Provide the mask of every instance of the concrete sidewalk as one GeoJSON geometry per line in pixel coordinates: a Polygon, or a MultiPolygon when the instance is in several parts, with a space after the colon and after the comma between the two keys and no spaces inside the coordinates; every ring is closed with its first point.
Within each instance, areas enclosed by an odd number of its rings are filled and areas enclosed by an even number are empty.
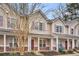
{"type": "Polygon", "coordinates": [[[58,55],[59,56],[79,56],[79,53],[75,53],[77,54],[70,54],[58,55]]]}

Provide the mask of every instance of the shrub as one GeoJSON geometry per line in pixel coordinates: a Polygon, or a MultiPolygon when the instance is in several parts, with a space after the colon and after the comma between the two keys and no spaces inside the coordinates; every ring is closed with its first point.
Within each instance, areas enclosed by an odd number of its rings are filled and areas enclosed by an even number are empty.
{"type": "Polygon", "coordinates": [[[57,55],[61,54],[55,51],[41,51],[43,52],[39,52],[46,56],[49,56],[57,55]]]}
{"type": "Polygon", "coordinates": [[[33,52],[27,52],[26,51],[25,56],[38,56],[33,52]]]}
{"type": "Polygon", "coordinates": [[[17,53],[0,53],[0,56],[19,56],[21,54],[17,53]]]}
{"type": "Polygon", "coordinates": [[[67,54],[67,50],[62,50],[64,51],[59,51],[60,54],[67,54]]]}
{"type": "Polygon", "coordinates": [[[68,50],[67,53],[72,54],[73,52],[73,50],[68,50]]]}

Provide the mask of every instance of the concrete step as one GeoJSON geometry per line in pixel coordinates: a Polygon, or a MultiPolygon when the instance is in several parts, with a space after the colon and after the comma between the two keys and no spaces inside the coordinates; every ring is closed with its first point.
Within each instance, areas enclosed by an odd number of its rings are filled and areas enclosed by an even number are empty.
{"type": "Polygon", "coordinates": [[[43,54],[39,53],[41,52],[35,51],[34,53],[39,56],[43,56],[43,54]]]}
{"type": "Polygon", "coordinates": [[[73,53],[76,54],[78,52],[74,51],[73,53]]]}

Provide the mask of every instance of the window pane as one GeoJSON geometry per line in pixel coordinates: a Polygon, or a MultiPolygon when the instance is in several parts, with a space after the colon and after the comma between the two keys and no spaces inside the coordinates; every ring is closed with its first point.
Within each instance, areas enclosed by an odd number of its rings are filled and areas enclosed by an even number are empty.
{"type": "Polygon", "coordinates": [[[71,29],[71,34],[73,34],[73,29],[71,29]]]}
{"type": "Polygon", "coordinates": [[[10,18],[8,18],[7,23],[7,27],[10,28],[14,28],[16,24],[16,19],[10,18]]]}
{"type": "Polygon", "coordinates": [[[35,24],[34,21],[32,21],[31,29],[36,29],[34,28],[35,24]]]}
{"type": "Polygon", "coordinates": [[[10,18],[8,18],[7,22],[7,26],[9,29],[10,25],[10,18]]]}
{"type": "Polygon", "coordinates": [[[59,32],[59,27],[57,25],[55,30],[57,31],[55,32],[59,32]]]}
{"type": "Polygon", "coordinates": [[[9,43],[9,46],[12,47],[12,43],[9,43]]]}
{"type": "Polygon", "coordinates": [[[62,26],[55,26],[55,28],[56,32],[60,32],[61,33],[63,29],[62,30],[62,26]]]}
{"type": "Polygon", "coordinates": [[[42,47],[42,40],[40,40],[40,47],[42,47]]]}
{"type": "Polygon", "coordinates": [[[60,26],[60,32],[62,32],[62,26],[60,26]]]}
{"type": "Polygon", "coordinates": [[[38,22],[35,22],[34,24],[35,30],[38,30],[38,22]]]}
{"type": "Polygon", "coordinates": [[[3,26],[3,16],[0,16],[0,26],[3,26]]]}
{"type": "Polygon", "coordinates": [[[40,47],[42,47],[42,44],[40,44],[40,47]]]}
{"type": "Polygon", "coordinates": [[[78,36],[79,34],[79,29],[78,31],[78,36]]]}
{"type": "Polygon", "coordinates": [[[43,30],[43,23],[39,23],[39,30],[43,30]]]}
{"type": "Polygon", "coordinates": [[[46,47],[46,44],[43,44],[43,47],[46,47]]]}
{"type": "Polygon", "coordinates": [[[18,47],[17,43],[14,43],[14,47],[18,47]]]}
{"type": "Polygon", "coordinates": [[[43,41],[43,47],[47,46],[46,45],[46,41],[44,39],[43,41]]]}

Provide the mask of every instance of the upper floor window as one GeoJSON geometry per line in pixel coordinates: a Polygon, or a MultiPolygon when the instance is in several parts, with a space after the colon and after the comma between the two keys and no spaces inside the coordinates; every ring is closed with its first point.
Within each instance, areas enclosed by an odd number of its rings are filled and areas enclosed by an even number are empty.
{"type": "Polygon", "coordinates": [[[77,33],[78,33],[79,36],[79,29],[77,33]]]}
{"type": "Polygon", "coordinates": [[[7,27],[10,28],[14,28],[16,23],[16,19],[12,18],[8,18],[7,23],[7,27]]]}
{"type": "Polygon", "coordinates": [[[55,30],[57,31],[55,32],[60,32],[60,34],[63,30],[62,26],[56,26],[55,30]]]}
{"type": "Polygon", "coordinates": [[[32,22],[32,27],[30,28],[37,30],[43,31],[45,27],[44,23],[38,22],[32,22]]]}
{"type": "Polygon", "coordinates": [[[4,26],[3,25],[3,16],[0,16],[0,27],[4,26]]]}
{"type": "Polygon", "coordinates": [[[39,30],[43,31],[41,30],[43,30],[43,25],[44,27],[43,23],[39,23],[39,30]]]}
{"type": "Polygon", "coordinates": [[[71,34],[73,34],[73,29],[71,29],[71,34]]]}

